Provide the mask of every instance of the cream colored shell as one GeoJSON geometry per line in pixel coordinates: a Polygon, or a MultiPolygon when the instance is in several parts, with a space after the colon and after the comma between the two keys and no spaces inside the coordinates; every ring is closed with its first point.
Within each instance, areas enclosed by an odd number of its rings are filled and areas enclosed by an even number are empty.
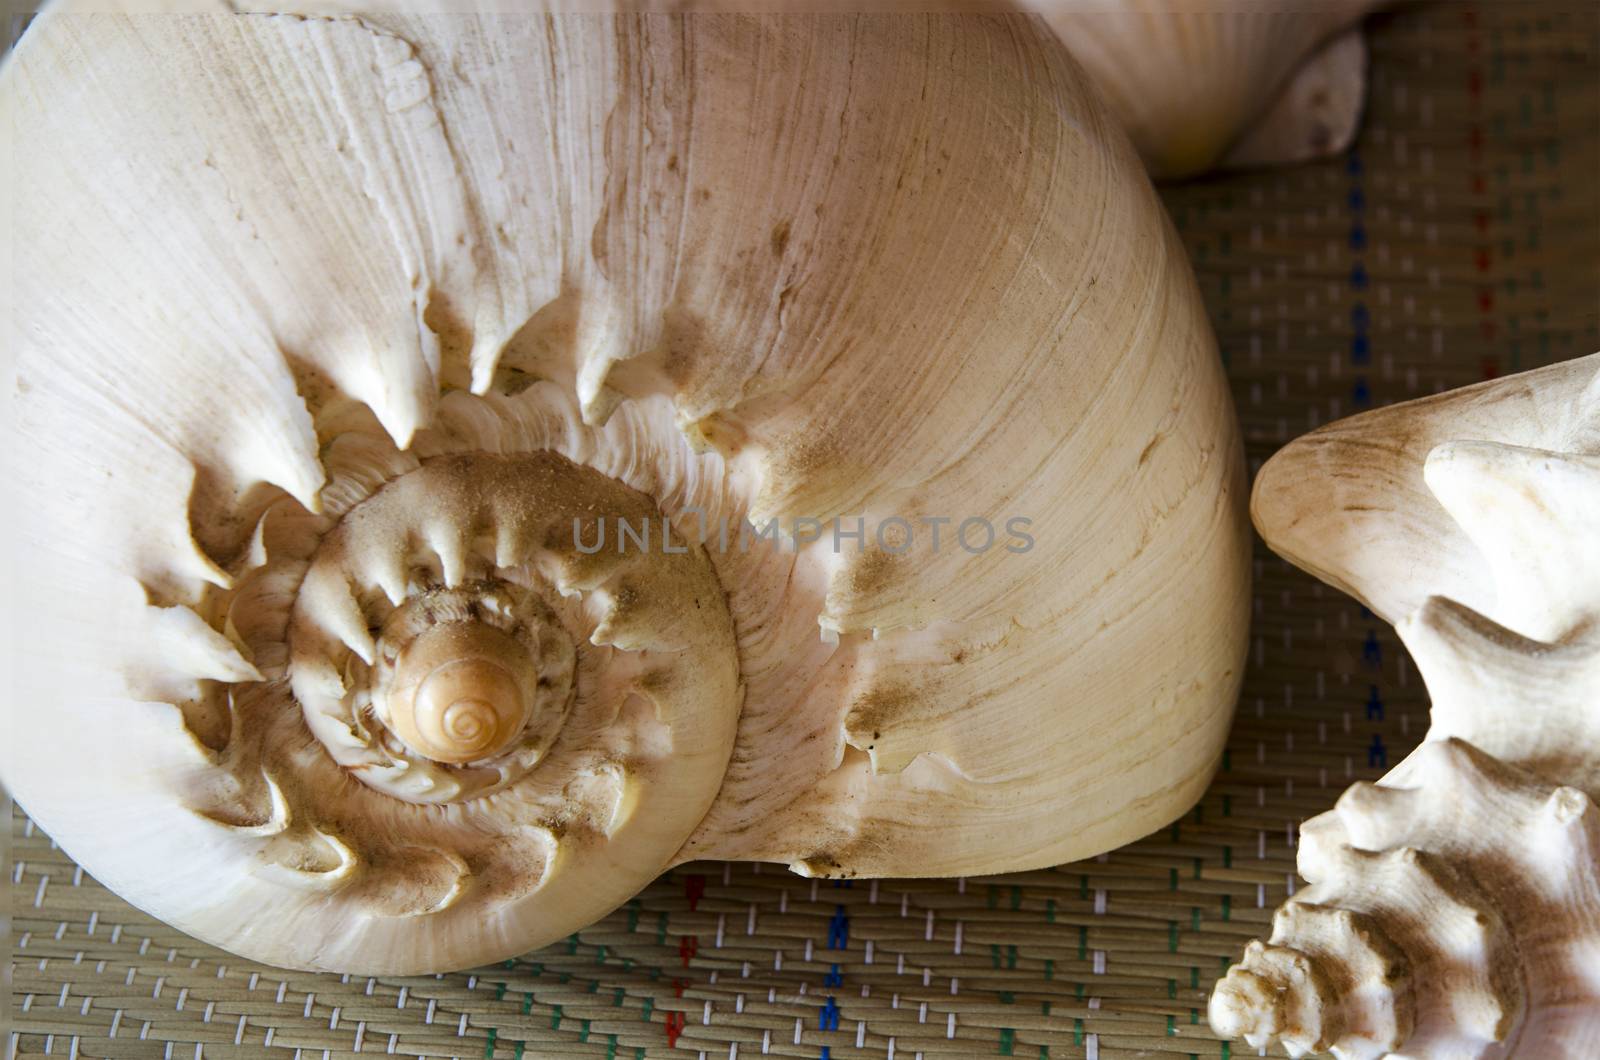
{"type": "Polygon", "coordinates": [[[1243,168],[1298,162],[1343,150],[1353,140],[1365,99],[1366,49],[1359,22],[1380,0],[1024,0],[1025,6],[1040,13],[1087,70],[1157,178],[1182,178],[1217,168],[1243,168]]]}
{"type": "Polygon", "coordinates": [[[0,77],[17,222],[9,247],[17,314],[10,441],[16,564],[6,594],[18,644],[0,770],[21,803],[87,869],[136,904],[207,940],[273,964],[366,973],[438,971],[502,959],[584,927],[671,865],[693,858],[764,859],[819,876],[983,873],[1053,864],[1128,842],[1185,812],[1217,764],[1240,677],[1249,597],[1240,446],[1214,345],[1182,250],[1129,146],[1058,41],[1031,18],[512,17],[372,12],[359,19],[268,15],[113,16],[60,10],[40,15],[0,77]],[[908,524],[870,550],[810,533],[837,518],[843,531],[908,524]],[[588,547],[617,519],[654,534],[650,548],[588,547]],[[996,546],[968,550],[955,537],[969,518],[997,528],[996,546]],[[777,518],[782,540],[740,536],[777,518]],[[950,519],[935,550],[925,520],[950,519]]]}
{"type": "Polygon", "coordinates": [[[1254,942],[1212,996],[1209,1018],[1217,1033],[1302,1054],[1326,1050],[1341,1058],[1589,1057],[1600,1034],[1600,714],[1600,354],[1335,423],[1288,446],[1262,469],[1253,499],[1257,525],[1276,551],[1353,593],[1396,623],[1433,696],[1432,724],[1425,742],[1376,784],[1359,784],[1302,829],[1298,871],[1312,883],[1278,911],[1269,943],[1254,942]]]}

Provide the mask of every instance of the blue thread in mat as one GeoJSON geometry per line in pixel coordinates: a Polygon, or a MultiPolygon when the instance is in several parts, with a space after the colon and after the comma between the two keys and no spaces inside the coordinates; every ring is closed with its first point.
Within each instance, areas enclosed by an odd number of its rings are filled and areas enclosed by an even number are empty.
{"type": "MultiPolygon", "coordinates": [[[[1362,654],[1363,662],[1369,665],[1375,670],[1381,669],[1382,659],[1382,649],[1374,630],[1369,629],[1363,643],[1362,654]]],[[[1370,619],[1374,617],[1372,613],[1363,607],[1364,617],[1370,619]]]]}
{"type": "MultiPolygon", "coordinates": [[[[1358,292],[1366,290],[1370,282],[1363,257],[1368,241],[1362,213],[1365,206],[1365,195],[1361,180],[1363,165],[1359,155],[1353,148],[1348,154],[1345,167],[1350,180],[1347,203],[1351,216],[1347,241],[1353,258],[1348,282],[1356,297],[1350,315],[1352,334],[1350,344],[1350,360],[1353,365],[1364,366],[1371,363],[1370,311],[1358,292]]],[[[1372,402],[1371,390],[1364,374],[1358,373],[1351,389],[1352,402],[1357,407],[1369,406],[1372,402]]]]}
{"type": "Polygon", "coordinates": [[[827,949],[847,949],[849,930],[849,921],[844,905],[838,905],[834,914],[829,923],[827,945],[827,949]]]}
{"type": "MultiPolygon", "coordinates": [[[[828,923],[826,945],[828,950],[842,950],[848,948],[849,932],[849,917],[846,907],[839,903],[828,923]]],[[[829,996],[819,1011],[819,1029],[826,1031],[838,1031],[840,1023],[840,1010],[834,996],[829,996]]],[[[844,978],[841,965],[833,962],[823,981],[824,988],[838,988],[843,986],[844,978]]],[[[830,1060],[832,1047],[822,1046],[819,1060],[830,1060]]],[[[850,881],[835,881],[836,887],[841,882],[850,881]]]]}
{"type": "MultiPolygon", "coordinates": [[[[1357,369],[1351,392],[1353,406],[1358,408],[1372,406],[1373,395],[1364,369],[1372,363],[1371,328],[1374,317],[1363,294],[1370,284],[1364,257],[1368,244],[1364,214],[1366,199],[1363,181],[1364,164],[1358,150],[1353,148],[1348,152],[1345,168],[1349,183],[1346,201],[1349,213],[1348,244],[1353,258],[1349,279],[1352,301],[1350,316],[1351,330],[1350,363],[1357,369]]],[[[1362,644],[1362,661],[1375,674],[1365,706],[1365,721],[1383,722],[1385,709],[1378,683],[1382,670],[1382,650],[1374,629],[1370,625],[1362,644]]],[[[1387,750],[1379,733],[1374,732],[1367,756],[1369,766],[1387,767],[1387,750]]],[[[1363,604],[1359,609],[1363,621],[1372,622],[1376,617],[1363,604]]]]}

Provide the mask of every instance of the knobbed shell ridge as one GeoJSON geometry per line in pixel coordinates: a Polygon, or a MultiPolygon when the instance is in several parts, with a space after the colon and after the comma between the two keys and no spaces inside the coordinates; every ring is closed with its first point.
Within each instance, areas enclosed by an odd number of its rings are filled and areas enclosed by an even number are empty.
{"type": "Polygon", "coordinates": [[[1293,444],[1262,470],[1255,501],[1258,524],[1274,547],[1345,585],[1388,614],[1443,582],[1476,604],[1431,594],[1396,623],[1433,696],[1432,724],[1425,742],[1376,784],[1356,784],[1327,812],[1303,825],[1297,868],[1310,883],[1277,912],[1270,940],[1253,942],[1211,997],[1212,1028],[1256,1046],[1280,1045],[1295,1056],[1327,1051],[1339,1057],[1582,1057],[1600,1037],[1600,810],[1600,724],[1594,707],[1600,702],[1600,354],[1336,424],[1293,444]],[[1454,533],[1430,533],[1441,515],[1452,521],[1454,533]],[[1327,514],[1312,515],[1313,492],[1327,514]]]}

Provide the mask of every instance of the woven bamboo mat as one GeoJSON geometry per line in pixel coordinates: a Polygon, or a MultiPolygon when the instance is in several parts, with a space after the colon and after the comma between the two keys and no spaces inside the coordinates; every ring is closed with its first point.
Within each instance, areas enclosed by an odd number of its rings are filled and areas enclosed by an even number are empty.
{"type": "MultiPolygon", "coordinates": [[[[1374,779],[1418,741],[1427,726],[1426,695],[1391,630],[1355,603],[1257,549],[1254,639],[1239,713],[1223,768],[1201,803],[1164,831],[1092,861],[1013,876],[945,881],[807,882],[775,866],[700,864],[673,871],[603,922],[545,950],[470,974],[377,980],[280,972],[206,947],[130,908],[86,876],[24,818],[16,815],[9,876],[13,899],[11,1048],[17,1056],[330,1058],[369,1053],[458,1058],[680,1056],[850,1058],[1234,1056],[1256,1052],[1215,1041],[1203,1023],[1208,987],[1292,891],[1295,830],[1355,779],[1374,779]]],[[[1600,349],[1600,7],[1485,3],[1408,9],[1373,23],[1370,111],[1358,145],[1341,158],[1293,170],[1225,177],[1167,190],[1166,198],[1194,258],[1233,382],[1253,467],[1288,439],[1340,415],[1600,349]]]]}

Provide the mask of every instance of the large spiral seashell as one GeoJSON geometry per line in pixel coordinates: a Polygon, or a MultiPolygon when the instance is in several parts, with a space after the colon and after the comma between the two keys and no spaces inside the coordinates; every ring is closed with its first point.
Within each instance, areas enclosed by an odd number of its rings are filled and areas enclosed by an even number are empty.
{"type": "Polygon", "coordinates": [[[368,973],[436,972],[502,959],[583,928],[670,866],[697,857],[772,861],[811,875],[974,873],[1062,862],[1135,838],[1186,810],[1218,762],[1241,672],[1249,598],[1241,452],[1213,341],[1182,251],[1131,149],[1061,45],[1035,19],[444,15],[390,7],[355,18],[218,13],[126,16],[61,7],[39,16],[0,75],[0,114],[17,139],[16,584],[7,596],[21,644],[0,770],[24,807],[92,873],[135,903],[208,941],[278,965],[368,973]]]}
{"type": "Polygon", "coordinates": [[[1396,624],[1433,694],[1432,723],[1426,742],[1378,782],[1349,788],[1334,810],[1304,824],[1297,867],[1310,884],[1277,912],[1270,940],[1253,942],[1210,999],[1210,1020],[1217,1033],[1261,1046],[1278,1043],[1295,1056],[1326,1050],[1339,1058],[1589,1057],[1600,1038],[1600,700],[1600,355],[1336,424],[1295,443],[1264,469],[1255,494],[1258,521],[1272,545],[1392,613],[1432,587],[1447,586],[1475,604],[1431,594],[1396,624]],[[1455,529],[1435,533],[1443,516],[1455,529]]]}

